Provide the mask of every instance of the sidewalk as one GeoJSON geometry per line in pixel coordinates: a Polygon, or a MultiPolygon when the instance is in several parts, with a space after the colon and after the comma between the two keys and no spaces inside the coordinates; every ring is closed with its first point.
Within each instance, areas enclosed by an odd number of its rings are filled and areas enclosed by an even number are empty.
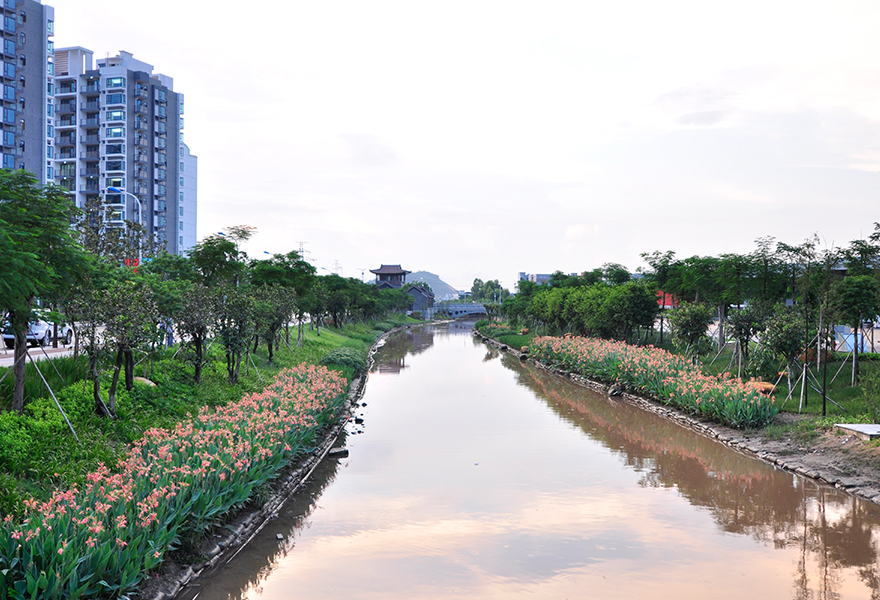
{"type": "MultiPolygon", "coordinates": [[[[28,347],[28,354],[35,360],[44,360],[48,357],[51,358],[71,355],[73,351],[72,345],[66,347],[59,345],[58,349],[50,346],[42,347],[28,347]]],[[[14,361],[14,350],[4,348],[0,350],[0,368],[7,368],[12,366],[14,361]]],[[[26,358],[26,362],[30,362],[30,358],[26,358]]]]}

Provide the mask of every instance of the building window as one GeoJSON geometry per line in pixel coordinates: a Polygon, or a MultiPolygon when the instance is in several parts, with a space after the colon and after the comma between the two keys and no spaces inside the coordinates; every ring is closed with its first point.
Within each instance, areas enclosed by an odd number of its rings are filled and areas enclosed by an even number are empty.
{"type": "Polygon", "coordinates": [[[47,23],[47,33],[50,35],[54,35],[54,21],[52,20],[48,20],[47,23]]]}
{"type": "Polygon", "coordinates": [[[106,112],[107,121],[125,121],[125,111],[121,110],[110,110],[106,112]]]}
{"type": "Polygon", "coordinates": [[[124,189],[124,179],[121,177],[111,177],[106,179],[106,187],[113,187],[121,189],[124,189]]]}
{"type": "Polygon", "coordinates": [[[50,61],[51,62],[47,62],[47,74],[51,76],[54,76],[54,63],[50,61]]]}
{"type": "Polygon", "coordinates": [[[179,209],[179,213],[181,217],[184,215],[184,208],[181,206],[179,209]]]}
{"type": "Polygon", "coordinates": [[[52,180],[54,179],[54,170],[52,166],[48,166],[47,169],[47,179],[52,180]]]}
{"type": "Polygon", "coordinates": [[[54,147],[52,146],[47,146],[47,158],[54,158],[54,147]]]}
{"type": "Polygon", "coordinates": [[[184,178],[182,177],[180,177],[180,186],[183,187],[184,185],[184,178]]]}
{"type": "Polygon", "coordinates": [[[115,77],[106,79],[106,88],[116,88],[125,87],[126,81],[124,77],[115,77]]]}
{"type": "Polygon", "coordinates": [[[47,116],[51,117],[55,115],[55,109],[53,104],[49,103],[48,105],[47,103],[47,116]]]}
{"type": "Polygon", "coordinates": [[[125,164],[123,160],[119,160],[106,161],[106,170],[111,171],[125,171],[125,164]]]}
{"type": "Polygon", "coordinates": [[[8,62],[4,62],[4,66],[3,70],[5,78],[15,79],[15,64],[8,62]]]}
{"type": "Polygon", "coordinates": [[[47,93],[49,97],[54,96],[54,85],[52,82],[48,82],[47,89],[47,93]]]}
{"type": "Polygon", "coordinates": [[[26,34],[23,32],[21,32],[19,38],[19,45],[22,46],[26,45],[26,34]]]}
{"type": "Polygon", "coordinates": [[[4,30],[7,32],[14,33],[16,29],[16,20],[9,16],[4,16],[4,30]]]}
{"type": "Polygon", "coordinates": [[[112,94],[107,94],[107,104],[125,104],[126,102],[125,94],[117,93],[112,94]]]}
{"type": "Polygon", "coordinates": [[[181,221],[179,224],[179,230],[182,231],[183,231],[184,227],[183,223],[181,221]]]}
{"type": "Polygon", "coordinates": [[[124,127],[109,127],[107,131],[106,137],[113,138],[124,137],[124,127]]]}
{"type": "Polygon", "coordinates": [[[4,39],[4,51],[6,54],[13,55],[16,53],[16,48],[15,41],[10,39],[4,39]]]}
{"type": "Polygon", "coordinates": [[[183,243],[183,236],[179,236],[179,244],[182,245],[183,245],[184,241],[183,243]]]}
{"type": "Polygon", "coordinates": [[[50,137],[54,137],[54,128],[52,124],[48,124],[47,127],[47,136],[50,137]]]}
{"type": "Polygon", "coordinates": [[[106,147],[106,154],[124,154],[124,146],[121,144],[108,144],[106,147]]]}
{"type": "Polygon", "coordinates": [[[10,100],[14,102],[16,93],[16,87],[8,85],[3,85],[3,96],[5,100],[10,100]]]}

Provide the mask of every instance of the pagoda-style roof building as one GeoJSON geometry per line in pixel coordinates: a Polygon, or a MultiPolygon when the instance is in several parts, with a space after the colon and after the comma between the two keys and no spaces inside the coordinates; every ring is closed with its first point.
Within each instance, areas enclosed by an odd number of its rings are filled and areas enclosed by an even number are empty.
{"type": "Polygon", "coordinates": [[[376,284],[381,288],[401,288],[406,282],[406,275],[412,272],[401,269],[401,265],[383,265],[378,269],[369,271],[376,275],[376,284]]]}

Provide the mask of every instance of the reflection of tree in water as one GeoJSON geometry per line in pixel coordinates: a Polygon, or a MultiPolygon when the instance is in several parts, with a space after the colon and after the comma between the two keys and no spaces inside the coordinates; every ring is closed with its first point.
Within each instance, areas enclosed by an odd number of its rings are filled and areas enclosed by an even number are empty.
{"type": "Polygon", "coordinates": [[[873,600],[880,600],[877,544],[873,537],[880,535],[880,512],[875,505],[772,467],[646,411],[589,390],[506,355],[502,360],[516,375],[518,382],[531,390],[563,418],[580,426],[587,434],[618,454],[626,464],[642,474],[641,486],[675,488],[692,504],[709,509],[719,527],[725,532],[746,535],[777,548],[800,548],[802,553],[794,585],[796,598],[832,598],[838,596],[842,568],[858,568],[858,576],[871,590],[873,600]],[[809,571],[814,561],[813,584],[809,571]]]}
{"type": "Polygon", "coordinates": [[[401,331],[389,337],[375,356],[375,362],[371,370],[375,372],[386,373],[398,373],[407,367],[405,359],[408,355],[422,353],[433,345],[435,331],[428,327],[418,327],[401,331]]]}
{"type": "MultiPolygon", "coordinates": [[[[310,526],[309,519],[326,487],[334,481],[339,467],[339,459],[325,458],[302,489],[280,507],[278,518],[272,520],[233,561],[236,568],[223,568],[223,561],[215,573],[205,573],[198,579],[199,587],[186,589],[178,596],[182,600],[189,600],[215,586],[228,593],[223,595],[230,600],[241,600],[252,590],[259,594],[262,581],[270,575],[274,567],[294,549],[296,538],[300,537],[302,531],[310,526]],[[279,532],[285,532],[284,541],[278,541],[274,535],[279,532]]],[[[206,592],[206,596],[216,597],[222,594],[206,592]]],[[[340,446],[345,440],[345,433],[340,434],[340,446]]]]}

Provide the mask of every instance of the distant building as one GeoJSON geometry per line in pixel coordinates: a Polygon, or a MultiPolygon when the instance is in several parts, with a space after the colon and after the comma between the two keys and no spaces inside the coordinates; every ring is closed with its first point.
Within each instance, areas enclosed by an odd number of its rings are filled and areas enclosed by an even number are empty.
{"type": "Polygon", "coordinates": [[[32,172],[42,184],[53,180],[54,134],[54,106],[52,102],[54,69],[53,42],[50,38],[54,35],[54,9],[34,0],[3,0],[0,9],[3,18],[2,27],[2,102],[0,149],[3,169],[20,169],[32,172]]]}
{"type": "Polygon", "coordinates": [[[407,287],[406,293],[414,298],[412,309],[412,311],[418,311],[429,315],[433,313],[434,303],[435,296],[431,290],[421,286],[414,284],[407,287]]]}
{"type": "Polygon", "coordinates": [[[125,220],[140,221],[155,239],[165,243],[168,253],[180,254],[195,243],[196,191],[197,162],[183,143],[183,95],[174,91],[172,78],[153,72],[153,67],[127,52],[93,61],[93,51],[80,47],[58,48],[54,53],[54,97],[55,127],[54,181],[65,188],[76,205],[83,208],[90,199],[104,196],[110,204],[109,222],[122,227],[125,220]]]}
{"type": "Polygon", "coordinates": [[[381,289],[389,288],[400,289],[406,282],[406,275],[412,272],[401,269],[401,265],[383,265],[378,269],[369,271],[376,275],[376,285],[381,289]]]}
{"type": "MultiPolygon", "coordinates": [[[[552,275],[550,274],[532,274],[523,272],[519,272],[519,280],[529,281],[536,284],[541,285],[548,284],[552,275]]],[[[577,277],[579,273],[570,273],[566,275],[573,277],[577,277]]]]}

